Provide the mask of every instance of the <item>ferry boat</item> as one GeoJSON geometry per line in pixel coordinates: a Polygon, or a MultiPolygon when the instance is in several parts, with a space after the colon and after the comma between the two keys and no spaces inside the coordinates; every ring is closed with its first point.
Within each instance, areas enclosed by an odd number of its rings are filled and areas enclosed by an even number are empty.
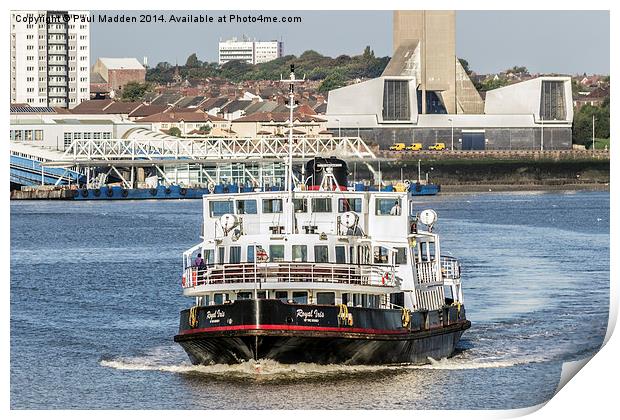
{"type": "Polygon", "coordinates": [[[438,217],[432,209],[417,211],[411,191],[357,191],[347,188],[347,167],[344,161],[333,158],[315,158],[306,164],[301,184],[293,182],[292,159],[289,155],[286,191],[263,191],[209,195],[203,196],[203,216],[202,241],[183,253],[182,293],[193,300],[193,305],[181,311],[179,331],[174,338],[185,350],[193,364],[232,364],[252,360],[270,359],[283,363],[311,362],[321,364],[386,364],[403,363],[422,364],[451,355],[464,331],[470,327],[465,312],[459,262],[452,257],[442,256],[439,237],[433,230],[438,217]]]}

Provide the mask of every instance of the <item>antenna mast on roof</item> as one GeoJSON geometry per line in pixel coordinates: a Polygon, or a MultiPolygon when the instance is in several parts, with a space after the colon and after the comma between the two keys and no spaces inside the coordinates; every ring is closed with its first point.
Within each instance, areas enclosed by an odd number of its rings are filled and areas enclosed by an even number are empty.
{"type": "Polygon", "coordinates": [[[290,110],[289,117],[289,135],[288,160],[286,168],[286,179],[288,195],[287,223],[286,230],[289,234],[293,233],[294,227],[294,213],[292,197],[293,189],[293,143],[294,113],[294,108],[296,108],[295,99],[295,84],[304,82],[304,78],[300,79],[296,79],[294,71],[294,64],[291,64],[290,69],[290,74],[288,79],[283,79],[281,75],[281,83],[289,83],[289,102],[287,106],[290,110]]]}

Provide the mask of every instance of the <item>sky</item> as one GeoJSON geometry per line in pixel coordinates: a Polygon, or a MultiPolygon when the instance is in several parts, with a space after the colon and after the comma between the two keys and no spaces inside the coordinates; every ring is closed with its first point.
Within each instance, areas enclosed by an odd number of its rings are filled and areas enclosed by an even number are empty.
{"type": "MultiPolygon", "coordinates": [[[[183,64],[190,54],[195,53],[201,61],[217,62],[218,40],[245,35],[258,40],[278,39],[284,41],[284,53],[298,55],[310,49],[329,56],[360,54],[366,45],[370,45],[377,56],[390,56],[392,51],[392,11],[274,11],[262,12],[266,16],[301,17],[301,23],[217,23],[217,18],[232,12],[205,12],[201,15],[213,16],[214,23],[91,23],[91,59],[93,64],[97,57],[135,57],[141,61],[145,55],[151,67],[162,61],[183,64]]],[[[457,11],[457,55],[468,60],[471,69],[481,74],[498,72],[516,65],[525,65],[532,73],[608,74],[610,65],[610,23],[608,11],[457,11]]],[[[172,14],[181,17],[199,12],[167,11],[130,12],[126,11],[92,11],[97,21],[100,14],[134,16],[147,12],[150,16],[163,14],[166,20],[172,14]]],[[[261,12],[239,11],[238,16],[260,16],[261,12]]]]}

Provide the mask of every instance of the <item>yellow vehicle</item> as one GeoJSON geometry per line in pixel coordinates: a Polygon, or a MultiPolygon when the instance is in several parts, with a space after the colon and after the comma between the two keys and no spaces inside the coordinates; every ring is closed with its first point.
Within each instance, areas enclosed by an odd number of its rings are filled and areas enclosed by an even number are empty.
{"type": "Polygon", "coordinates": [[[407,147],[407,150],[416,151],[422,150],[422,144],[420,143],[412,143],[411,145],[407,147]]]}
{"type": "Polygon", "coordinates": [[[429,150],[437,150],[435,151],[445,150],[446,148],[445,143],[439,142],[441,143],[436,143],[430,146],[429,145],[429,150]]]}
{"type": "Polygon", "coordinates": [[[401,151],[406,149],[406,145],[403,143],[396,143],[389,147],[389,150],[396,151],[401,151]]]}

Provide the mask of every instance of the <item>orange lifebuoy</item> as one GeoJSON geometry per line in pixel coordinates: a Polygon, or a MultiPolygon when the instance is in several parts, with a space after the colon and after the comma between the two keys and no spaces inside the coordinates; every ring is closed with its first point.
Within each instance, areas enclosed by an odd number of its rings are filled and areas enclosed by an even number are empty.
{"type": "Polygon", "coordinates": [[[192,271],[192,286],[196,286],[197,284],[197,272],[193,270],[192,271]]]}
{"type": "Polygon", "coordinates": [[[182,275],[182,287],[185,288],[186,286],[186,276],[184,275],[182,275]]]}

